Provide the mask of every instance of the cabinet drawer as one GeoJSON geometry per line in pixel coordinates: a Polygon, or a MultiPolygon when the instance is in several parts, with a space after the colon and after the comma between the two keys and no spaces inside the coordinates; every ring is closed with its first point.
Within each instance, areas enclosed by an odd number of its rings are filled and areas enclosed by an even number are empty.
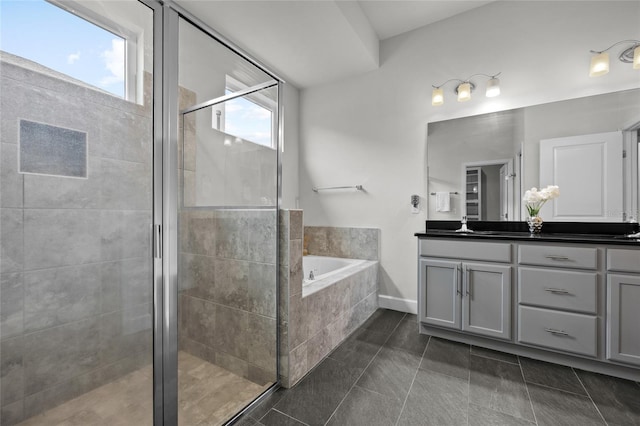
{"type": "Polygon", "coordinates": [[[575,353],[594,357],[597,356],[597,317],[595,316],[537,308],[532,307],[520,306],[519,311],[518,340],[522,343],[541,346],[553,349],[575,353]]]}
{"type": "Polygon", "coordinates": [[[518,295],[519,303],[594,314],[597,312],[597,291],[598,275],[594,272],[586,272],[550,269],[525,268],[521,267],[518,271],[518,295]]]}
{"type": "Polygon", "coordinates": [[[421,256],[438,257],[498,262],[511,262],[511,243],[480,242],[466,240],[462,241],[458,241],[439,239],[420,239],[419,250],[421,256]]]}
{"type": "Polygon", "coordinates": [[[597,248],[572,247],[544,245],[520,245],[519,252],[518,263],[523,264],[549,266],[556,266],[572,268],[591,269],[597,269],[597,248]]]}
{"type": "Polygon", "coordinates": [[[607,270],[640,273],[640,250],[612,249],[607,249],[607,270]]]}

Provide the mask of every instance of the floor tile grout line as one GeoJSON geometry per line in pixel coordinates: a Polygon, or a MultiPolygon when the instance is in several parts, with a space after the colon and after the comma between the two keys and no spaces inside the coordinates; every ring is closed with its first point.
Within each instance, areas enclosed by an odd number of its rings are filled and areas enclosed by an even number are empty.
{"type": "Polygon", "coordinates": [[[496,358],[490,356],[482,355],[477,353],[473,353],[473,351],[470,351],[470,355],[473,356],[480,357],[506,363],[514,365],[519,365],[519,363],[518,361],[514,362],[496,358]]]}
{"type": "Polygon", "coordinates": [[[537,416],[534,408],[533,403],[528,386],[524,373],[522,365],[520,361],[520,356],[517,356],[519,368],[520,368],[521,374],[525,388],[530,404],[534,418],[534,422],[537,426],[538,425],[537,416]]]}
{"type": "MultiPolygon", "coordinates": [[[[310,426],[308,424],[292,416],[277,409],[273,407],[269,410],[273,410],[281,414],[298,422],[306,426],[310,426]]],[[[266,413],[265,415],[261,419],[265,417],[266,417],[266,413]]],[[[268,415],[268,410],[267,413],[268,415]]],[[[260,421],[259,419],[258,422],[260,421]]]]}
{"type": "Polygon", "coordinates": [[[370,365],[377,356],[384,346],[382,344],[376,353],[372,358],[367,365],[354,381],[353,385],[351,386],[349,390],[345,395],[340,402],[333,411],[327,420],[324,424],[327,425],[348,396],[356,385],[356,384],[360,379],[370,365]]]}
{"type": "Polygon", "coordinates": [[[428,336],[428,340],[424,350],[420,358],[420,362],[417,367],[412,380],[408,391],[403,402],[400,412],[398,413],[398,417],[394,425],[397,426],[403,413],[406,406],[407,401],[414,384],[417,375],[420,370],[420,366],[423,358],[426,353],[428,347],[431,340],[431,336],[428,336]]]}
{"type": "Polygon", "coordinates": [[[582,381],[582,380],[577,373],[573,367],[571,367],[571,369],[581,385],[585,391],[586,394],[603,421],[605,425],[608,425],[608,423],[593,399],[591,395],[582,381]]]}
{"type": "MultiPolygon", "coordinates": [[[[355,380],[353,384],[345,395],[340,402],[333,411],[327,420],[324,424],[326,426],[331,420],[337,411],[352,391],[356,385],[356,384],[364,374],[368,368],[382,350],[387,342],[391,337],[398,327],[400,325],[401,319],[400,319],[394,328],[389,334],[376,353],[355,380]]],[[[407,315],[405,313],[402,318],[407,315]]]]}
{"type": "Polygon", "coordinates": [[[567,390],[548,385],[543,384],[532,381],[527,381],[525,378],[525,383],[530,384],[537,386],[555,390],[572,395],[583,397],[589,397],[588,393],[582,394],[576,393],[578,392],[567,391],[567,390]]]}
{"type": "Polygon", "coordinates": [[[365,388],[356,384],[356,385],[353,386],[354,389],[357,388],[362,390],[366,392],[372,393],[383,397],[388,397],[388,395],[383,394],[377,391],[365,388]]]}

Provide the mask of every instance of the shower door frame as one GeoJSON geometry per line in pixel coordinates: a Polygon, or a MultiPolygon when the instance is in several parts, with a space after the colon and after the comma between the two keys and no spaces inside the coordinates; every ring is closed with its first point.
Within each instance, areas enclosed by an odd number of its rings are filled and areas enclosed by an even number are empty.
{"type": "Polygon", "coordinates": [[[165,121],[163,110],[165,102],[164,83],[163,39],[164,33],[164,6],[157,0],[137,0],[152,10],[153,59],[152,108],[153,112],[152,135],[153,164],[152,173],[152,213],[151,236],[150,240],[152,261],[153,339],[153,425],[164,425],[164,410],[163,398],[165,391],[163,372],[163,341],[164,333],[163,326],[165,318],[163,308],[164,264],[163,253],[164,243],[162,238],[164,194],[163,179],[165,170],[163,165],[165,121]]]}
{"type": "Polygon", "coordinates": [[[241,412],[236,414],[229,422],[236,420],[247,410],[280,386],[280,367],[279,363],[280,341],[280,313],[279,238],[279,212],[281,207],[283,118],[282,91],[284,80],[197,18],[170,0],[139,0],[154,9],[154,45],[154,117],[161,117],[161,120],[154,120],[154,321],[154,426],[172,426],[178,424],[178,225],[178,197],[180,189],[178,185],[178,121],[181,114],[178,107],[179,20],[183,19],[272,77],[278,89],[275,142],[277,179],[276,215],[276,284],[276,382],[241,412]]]}

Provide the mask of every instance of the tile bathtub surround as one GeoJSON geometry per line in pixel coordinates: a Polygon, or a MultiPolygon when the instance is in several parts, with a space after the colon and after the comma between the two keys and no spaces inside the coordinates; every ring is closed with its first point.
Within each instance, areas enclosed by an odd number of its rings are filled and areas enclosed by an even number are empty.
{"type": "Polygon", "coordinates": [[[379,260],[380,244],[380,230],[375,228],[347,228],[319,226],[304,226],[304,235],[308,244],[307,248],[310,255],[371,260],[379,260]]]}
{"type": "Polygon", "coordinates": [[[527,426],[640,425],[640,383],[519,357],[419,334],[417,316],[380,309],[294,387],[279,390],[241,420],[238,425],[267,426],[285,424],[328,425],[412,425],[421,426],[464,425],[477,426],[492,425],[527,426]]]}
{"type": "MultiPolygon", "coordinates": [[[[355,270],[355,273],[313,294],[303,297],[302,292],[302,265],[303,235],[307,235],[308,227],[303,227],[303,210],[282,210],[280,214],[281,233],[280,238],[281,300],[281,360],[281,381],[284,387],[293,386],[374,312],[378,306],[377,296],[378,288],[378,261],[371,261],[355,270]]],[[[366,235],[359,241],[367,241],[377,247],[378,229],[355,230],[366,235]]],[[[350,252],[342,251],[351,255],[372,256],[371,252],[367,255],[365,250],[357,251],[354,247],[350,252]]],[[[336,229],[347,234],[351,232],[346,228],[321,228],[325,230],[336,229]]],[[[375,254],[377,260],[377,248],[375,254]]]]}
{"type": "MultiPolygon", "coordinates": [[[[12,425],[151,363],[151,278],[149,242],[149,225],[151,221],[151,166],[152,106],[131,103],[97,90],[33,63],[3,52],[0,56],[1,114],[0,121],[0,337],[1,425],[12,425]],[[31,134],[24,126],[34,122],[55,126],[54,133],[74,129],[76,146],[70,151],[58,152],[56,169],[40,169],[43,138],[35,137],[42,126],[31,127],[31,134]],[[78,176],[83,178],[18,173],[19,148],[27,156],[26,171],[78,176]],[[20,146],[18,136],[32,137],[27,143],[20,146]]],[[[145,91],[151,91],[151,75],[145,76],[145,91]]]]}
{"type": "Polygon", "coordinates": [[[179,308],[179,343],[181,349],[261,385],[276,381],[276,301],[275,226],[276,214],[274,210],[219,210],[201,208],[197,210],[184,209],[180,214],[179,236],[181,243],[180,251],[179,308]]]}

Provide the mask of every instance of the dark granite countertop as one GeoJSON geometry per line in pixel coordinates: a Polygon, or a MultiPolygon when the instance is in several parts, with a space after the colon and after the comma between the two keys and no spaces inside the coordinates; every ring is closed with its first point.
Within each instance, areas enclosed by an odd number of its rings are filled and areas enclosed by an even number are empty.
{"type": "Polygon", "coordinates": [[[475,232],[469,233],[454,232],[461,227],[459,221],[426,221],[426,231],[416,232],[415,236],[421,238],[452,238],[482,240],[512,240],[530,242],[556,242],[634,246],[640,248],[640,238],[626,238],[627,235],[638,232],[638,223],[633,223],[545,222],[541,234],[529,234],[527,223],[523,222],[491,222],[487,221],[475,222],[468,222],[467,226],[475,232]]]}

